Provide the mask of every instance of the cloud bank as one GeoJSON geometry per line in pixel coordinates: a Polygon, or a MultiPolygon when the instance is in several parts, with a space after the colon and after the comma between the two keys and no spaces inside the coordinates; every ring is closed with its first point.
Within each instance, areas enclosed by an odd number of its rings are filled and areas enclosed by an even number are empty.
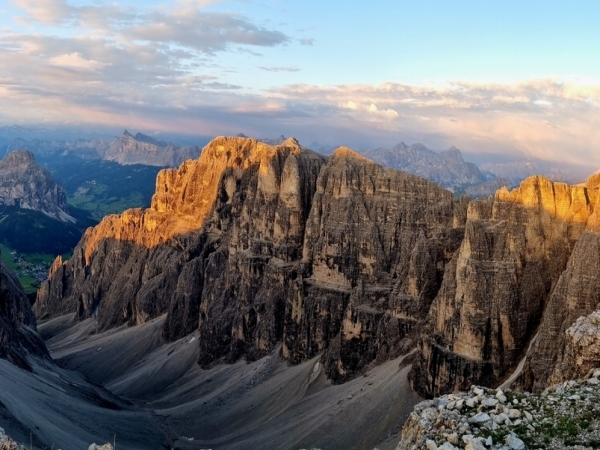
{"type": "Polygon", "coordinates": [[[299,38],[262,25],[238,13],[209,12],[204,8],[210,1],[182,1],[171,7],[140,11],[123,5],[98,3],[76,7],[62,0],[13,0],[19,11],[14,27],[0,32],[0,123],[75,123],[203,135],[243,133],[258,136],[294,135],[306,142],[370,146],[419,141],[439,150],[454,145],[471,153],[498,153],[600,167],[600,81],[575,79],[538,79],[499,84],[462,81],[413,85],[399,83],[326,85],[281,83],[265,90],[253,88],[252,78],[304,74],[303,68],[284,61],[274,66],[261,60],[261,53],[277,47],[316,45],[311,38],[299,38]],[[254,71],[248,74],[248,85],[231,81],[227,74],[236,68],[222,64],[223,54],[255,59],[254,71]],[[26,31],[32,23],[41,31],[26,31]]]}

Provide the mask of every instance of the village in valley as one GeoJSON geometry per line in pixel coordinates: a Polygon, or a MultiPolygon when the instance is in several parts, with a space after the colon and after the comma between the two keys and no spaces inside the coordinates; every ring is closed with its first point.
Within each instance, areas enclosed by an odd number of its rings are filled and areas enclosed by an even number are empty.
{"type": "Polygon", "coordinates": [[[46,280],[51,265],[51,261],[34,262],[29,262],[26,260],[24,255],[20,254],[15,250],[13,250],[9,253],[15,266],[15,271],[19,277],[32,277],[39,284],[46,280]]]}

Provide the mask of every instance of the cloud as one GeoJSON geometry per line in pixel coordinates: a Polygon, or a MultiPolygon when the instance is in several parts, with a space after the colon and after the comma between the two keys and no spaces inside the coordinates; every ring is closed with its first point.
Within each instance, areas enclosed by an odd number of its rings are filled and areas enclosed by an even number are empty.
{"type": "Polygon", "coordinates": [[[260,66],[259,69],[264,71],[277,72],[297,72],[301,70],[300,68],[295,66],[281,67],[268,67],[260,66]]]}
{"type": "MultiPolygon", "coordinates": [[[[138,10],[115,3],[71,4],[64,0],[12,0],[22,10],[22,20],[39,25],[40,34],[28,34],[26,26],[0,32],[0,115],[4,120],[55,123],[65,122],[134,127],[161,131],[215,134],[237,134],[240,130],[260,136],[293,135],[307,142],[373,146],[420,141],[437,150],[454,145],[470,153],[499,153],[600,166],[600,81],[579,79],[536,79],[510,83],[476,83],[467,81],[415,84],[400,83],[324,85],[306,84],[280,85],[264,91],[253,90],[231,72],[246,70],[224,60],[253,60],[258,50],[267,54],[273,46],[311,45],[314,40],[293,38],[275,28],[265,27],[240,14],[209,12],[203,8],[219,0],[181,0],[161,9],[138,10]],[[222,52],[230,52],[229,58],[221,58],[222,52]]],[[[301,68],[278,61],[274,66],[264,62],[258,69],[274,73],[297,72],[301,68]]],[[[256,62],[246,65],[254,70],[256,62]]]]}
{"type": "Polygon", "coordinates": [[[72,52],[74,53],[64,54],[50,58],[49,62],[53,65],[88,70],[94,70],[99,69],[107,65],[107,63],[103,63],[98,61],[85,59],[78,52],[72,52]]]}
{"type": "Polygon", "coordinates": [[[313,45],[315,40],[312,38],[302,38],[297,41],[299,41],[301,45],[310,46],[312,46],[313,45]]]}
{"type": "Polygon", "coordinates": [[[200,52],[212,54],[226,50],[233,45],[243,45],[259,47],[270,47],[284,44],[290,41],[290,37],[280,31],[260,26],[241,14],[231,13],[206,12],[202,8],[217,1],[200,1],[193,0],[181,1],[171,8],[146,11],[137,11],[130,7],[102,3],[90,5],[72,6],[64,0],[13,0],[14,4],[23,10],[26,14],[20,21],[37,22],[46,25],[76,26],[92,30],[97,34],[111,37],[129,42],[141,41],[180,46],[200,52]]]}
{"type": "Polygon", "coordinates": [[[137,25],[126,31],[126,35],[131,39],[152,42],[175,44],[206,53],[212,53],[225,50],[233,44],[239,44],[252,46],[269,47],[283,44],[289,41],[289,37],[279,31],[257,26],[244,16],[230,13],[211,13],[196,11],[192,13],[179,10],[164,14],[157,11],[141,18],[144,23],[137,25]]]}

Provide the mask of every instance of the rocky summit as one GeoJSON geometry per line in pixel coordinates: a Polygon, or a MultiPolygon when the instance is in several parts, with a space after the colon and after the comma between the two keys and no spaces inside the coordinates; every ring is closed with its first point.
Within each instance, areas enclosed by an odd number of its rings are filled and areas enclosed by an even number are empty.
{"type": "Polygon", "coordinates": [[[13,206],[41,212],[51,217],[64,222],[72,222],[76,220],[68,214],[68,207],[66,195],[63,188],[56,182],[48,171],[36,163],[34,155],[30,152],[25,150],[18,150],[10,153],[0,160],[0,205],[13,206]]]}

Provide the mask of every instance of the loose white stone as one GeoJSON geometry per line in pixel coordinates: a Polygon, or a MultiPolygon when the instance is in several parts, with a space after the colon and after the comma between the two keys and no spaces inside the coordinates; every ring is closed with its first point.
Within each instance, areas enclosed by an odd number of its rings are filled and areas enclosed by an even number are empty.
{"type": "Polygon", "coordinates": [[[595,378],[600,378],[600,369],[598,369],[594,371],[593,376],[595,378]]]}
{"type": "Polygon", "coordinates": [[[510,419],[515,419],[521,417],[521,412],[517,409],[510,409],[508,414],[510,419]]]}
{"type": "Polygon", "coordinates": [[[508,447],[513,450],[525,450],[525,443],[513,434],[511,434],[506,437],[506,441],[505,441],[508,447]]]}
{"type": "Polygon", "coordinates": [[[501,413],[494,417],[494,422],[499,423],[505,423],[508,418],[507,414],[501,413]]]}
{"type": "Polygon", "coordinates": [[[474,394],[480,396],[478,395],[483,395],[484,393],[483,389],[479,388],[477,388],[477,387],[473,389],[473,392],[474,394]]]}
{"type": "Polygon", "coordinates": [[[463,435],[462,437],[463,443],[467,443],[475,437],[472,435],[463,435]]]}
{"type": "Polygon", "coordinates": [[[506,403],[507,399],[507,397],[505,395],[501,394],[502,395],[498,394],[497,393],[496,397],[499,401],[501,403],[506,403]]]}
{"type": "Polygon", "coordinates": [[[451,410],[453,410],[455,407],[456,403],[453,401],[449,402],[446,406],[446,409],[451,410]]]}
{"type": "Polygon", "coordinates": [[[457,433],[455,432],[447,436],[447,441],[452,444],[457,445],[459,442],[459,437],[457,433]]]}
{"type": "Polygon", "coordinates": [[[437,419],[438,414],[437,410],[433,408],[426,408],[422,413],[422,417],[430,421],[435,421],[436,417],[437,419]]]}
{"type": "Polygon", "coordinates": [[[519,400],[515,398],[514,400],[513,398],[513,404],[518,404],[519,402],[519,400]]]}
{"type": "Polygon", "coordinates": [[[484,440],[481,438],[473,438],[472,434],[467,436],[463,436],[463,440],[465,443],[465,450],[485,450],[485,448],[482,442],[484,440]]]}
{"type": "Polygon", "coordinates": [[[491,398],[485,398],[482,403],[483,405],[484,406],[488,408],[492,408],[496,406],[499,402],[497,399],[491,398]]]}
{"type": "Polygon", "coordinates": [[[456,447],[450,443],[449,442],[445,442],[443,445],[438,448],[438,450],[455,450],[458,448],[456,447]]]}
{"type": "Polygon", "coordinates": [[[438,450],[437,444],[432,440],[427,440],[425,444],[427,450],[438,450]]]}
{"type": "Polygon", "coordinates": [[[480,412],[475,415],[469,419],[470,424],[471,423],[482,423],[486,422],[490,420],[490,416],[484,412],[480,412]]]}
{"type": "Polygon", "coordinates": [[[594,377],[592,378],[591,378],[586,382],[591,385],[596,385],[600,384],[600,380],[598,378],[594,377]]]}
{"type": "Polygon", "coordinates": [[[490,436],[486,439],[485,444],[488,448],[489,447],[493,446],[493,440],[491,436],[490,436]]]}
{"type": "Polygon", "coordinates": [[[475,406],[476,402],[475,398],[469,398],[466,402],[467,407],[472,408],[475,406]]]}
{"type": "Polygon", "coordinates": [[[533,416],[528,411],[524,411],[523,413],[526,419],[531,422],[533,420],[533,416]]]}
{"type": "Polygon", "coordinates": [[[581,399],[581,397],[580,396],[575,394],[576,395],[572,395],[567,399],[577,401],[581,399]]]}

